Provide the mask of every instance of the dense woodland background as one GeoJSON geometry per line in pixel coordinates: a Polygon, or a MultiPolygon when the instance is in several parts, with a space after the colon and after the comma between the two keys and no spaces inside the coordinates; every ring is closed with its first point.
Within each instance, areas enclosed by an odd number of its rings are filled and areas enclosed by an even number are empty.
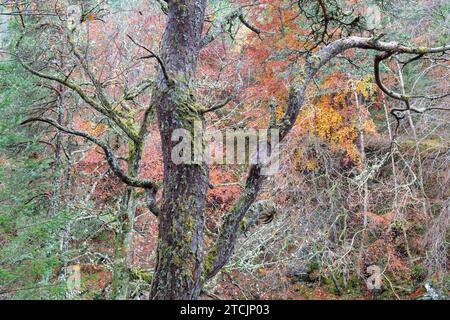
{"type": "MultiPolygon", "coordinates": [[[[133,0],[32,1],[0,0],[0,299],[148,299],[157,259],[158,219],[155,204],[161,200],[163,190],[150,194],[143,189],[127,186],[108,165],[103,148],[91,140],[56,129],[54,124],[89,134],[108,146],[116,155],[119,166],[129,174],[162,183],[164,171],[160,137],[155,108],[149,108],[153,87],[161,68],[157,59],[169,9],[165,1],[133,0]],[[72,4],[81,5],[81,19],[72,30],[66,11],[72,4]],[[68,87],[41,74],[62,75],[74,86],[68,87]],[[53,119],[53,124],[29,119],[53,119]],[[113,112],[98,106],[106,102],[113,112]],[[132,137],[142,134],[139,145],[132,137]],[[73,32],[72,42],[64,36],[73,32]],[[77,271],[82,276],[78,287],[77,271]]],[[[281,172],[267,179],[257,199],[241,223],[234,254],[218,274],[203,285],[201,299],[397,299],[446,298],[449,284],[448,266],[449,194],[449,91],[449,59],[445,52],[437,54],[395,55],[381,62],[382,83],[393,91],[416,97],[405,112],[405,102],[385,94],[375,82],[373,63],[376,51],[349,49],[321,69],[307,89],[305,102],[293,128],[281,145],[281,172]],[[370,290],[367,285],[370,265],[380,267],[381,288],[370,290]]],[[[308,57],[335,40],[353,35],[398,42],[415,47],[438,47],[450,44],[450,4],[447,0],[349,1],[225,0],[208,2],[203,33],[216,32],[218,37],[201,50],[194,78],[197,102],[205,111],[205,125],[208,129],[264,128],[281,119],[287,107],[291,83],[298,81],[308,57]],[[374,7],[381,12],[381,20],[373,19],[374,7]],[[241,6],[240,15],[229,16],[241,6]]],[[[209,248],[218,236],[222,220],[244,188],[248,165],[212,165],[206,209],[204,247],[209,248]]]]}

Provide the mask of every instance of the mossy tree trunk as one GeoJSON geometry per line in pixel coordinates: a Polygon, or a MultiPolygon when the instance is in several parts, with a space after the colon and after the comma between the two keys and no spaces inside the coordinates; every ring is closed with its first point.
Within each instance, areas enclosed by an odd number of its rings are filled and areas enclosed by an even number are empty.
{"type": "Polygon", "coordinates": [[[129,251],[131,248],[132,234],[135,208],[132,188],[127,188],[123,197],[119,215],[119,219],[120,227],[116,235],[114,253],[114,262],[112,276],[110,298],[114,300],[124,300],[128,298],[128,290],[130,278],[129,255],[129,251]]]}
{"type": "MultiPolygon", "coordinates": [[[[118,217],[119,229],[115,237],[114,260],[111,284],[111,289],[110,298],[114,300],[125,300],[129,298],[130,267],[129,254],[132,249],[132,239],[135,220],[136,202],[135,190],[131,187],[127,187],[123,196],[118,217]]],[[[128,166],[128,175],[136,178],[139,174],[143,145],[143,141],[139,144],[129,140],[128,147],[129,145],[128,166]]]]}
{"type": "Polygon", "coordinates": [[[192,133],[194,129],[194,121],[203,121],[201,113],[196,106],[194,89],[192,84],[199,52],[206,4],[206,0],[180,0],[176,1],[168,1],[169,10],[167,24],[161,48],[161,57],[168,77],[161,73],[158,86],[154,93],[153,102],[157,109],[159,127],[163,146],[164,174],[164,187],[159,226],[157,265],[153,280],[151,294],[151,299],[195,299],[199,297],[201,289],[201,278],[203,267],[203,234],[204,218],[208,185],[208,169],[205,163],[175,165],[171,158],[172,149],[178,142],[172,141],[172,132],[177,129],[185,129],[192,133]]]}

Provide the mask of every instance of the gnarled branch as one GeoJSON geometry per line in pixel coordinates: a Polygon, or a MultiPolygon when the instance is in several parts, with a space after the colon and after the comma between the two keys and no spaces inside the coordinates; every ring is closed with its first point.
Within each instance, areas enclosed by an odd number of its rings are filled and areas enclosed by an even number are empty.
{"type": "MultiPolygon", "coordinates": [[[[97,102],[94,98],[90,97],[82,88],[80,85],[68,79],[68,77],[61,77],[49,74],[36,70],[23,60],[17,53],[24,36],[24,34],[22,34],[16,43],[16,52],[15,56],[23,68],[32,74],[40,78],[57,82],[72,90],[77,93],[80,98],[95,110],[111,119],[128,137],[134,141],[136,141],[137,137],[135,133],[126,125],[115,111],[111,108],[109,103],[103,94],[99,95],[102,97],[102,104],[97,102]]],[[[35,28],[48,27],[58,28],[57,26],[46,24],[35,26],[35,28]]],[[[80,58],[82,58],[80,54],[75,49],[74,53],[80,58]]],[[[87,68],[88,75],[94,80],[92,73],[91,74],[87,68]]],[[[98,89],[98,83],[95,88],[98,89]]]]}
{"type": "Polygon", "coordinates": [[[118,160],[109,146],[105,143],[99,139],[85,132],[70,129],[62,126],[52,119],[46,118],[30,118],[20,123],[23,125],[35,122],[41,122],[49,124],[54,127],[63,132],[77,136],[82,137],[92,142],[102,148],[104,152],[107,161],[111,169],[120,180],[129,186],[139,188],[154,190],[158,190],[157,184],[150,180],[142,180],[137,178],[131,177],[125,173],[118,163],[118,160]]]}

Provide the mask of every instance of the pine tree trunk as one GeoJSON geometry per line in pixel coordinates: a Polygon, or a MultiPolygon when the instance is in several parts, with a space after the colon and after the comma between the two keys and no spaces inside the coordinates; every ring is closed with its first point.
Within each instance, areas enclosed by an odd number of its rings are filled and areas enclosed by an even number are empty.
{"type": "Polygon", "coordinates": [[[192,84],[197,62],[206,4],[206,0],[168,1],[169,7],[168,19],[161,49],[161,57],[170,80],[169,82],[161,72],[158,88],[154,94],[153,102],[157,108],[159,128],[162,140],[164,167],[164,186],[163,199],[159,221],[159,230],[157,254],[157,264],[153,280],[150,298],[163,300],[172,299],[198,299],[201,289],[201,276],[203,268],[203,231],[208,183],[208,169],[205,163],[175,165],[171,159],[172,148],[178,143],[172,141],[172,134],[175,129],[186,129],[193,134],[194,122],[204,120],[195,102],[195,91],[192,84]]]}

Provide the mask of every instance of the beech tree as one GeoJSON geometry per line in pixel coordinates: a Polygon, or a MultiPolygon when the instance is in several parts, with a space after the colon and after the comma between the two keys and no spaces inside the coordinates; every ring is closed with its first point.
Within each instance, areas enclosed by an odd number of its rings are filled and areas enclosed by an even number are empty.
{"type": "MultiPolygon", "coordinates": [[[[298,60],[298,74],[289,81],[289,94],[284,102],[286,106],[280,119],[271,121],[269,129],[278,129],[280,143],[290,133],[305,102],[307,90],[322,69],[335,58],[352,49],[373,51],[377,53],[373,62],[376,84],[389,97],[403,102],[405,108],[392,111],[392,115],[400,120],[406,112],[426,112],[414,108],[413,99],[437,99],[447,96],[414,96],[396,92],[384,85],[380,65],[384,61],[395,56],[404,55],[416,60],[435,54],[443,54],[450,51],[450,45],[434,47],[418,47],[405,45],[395,41],[382,41],[387,36],[375,30],[368,30],[364,17],[354,12],[346,13],[341,2],[336,0],[298,1],[263,1],[259,3],[239,1],[229,13],[217,18],[207,17],[208,0],[169,0],[160,2],[162,15],[166,15],[164,32],[158,53],[151,50],[147,44],[132,35],[128,36],[129,41],[144,53],[146,59],[154,59],[159,71],[153,82],[141,84],[132,94],[126,93],[117,101],[113,100],[87,61],[79,44],[75,39],[76,28],[64,27],[58,22],[43,20],[31,26],[26,26],[16,43],[15,56],[25,69],[36,76],[58,84],[74,92],[89,106],[106,117],[129,138],[132,150],[127,170],[123,169],[112,149],[106,142],[88,133],[66,127],[55,119],[34,117],[27,120],[23,124],[35,122],[46,123],[65,133],[81,137],[100,147],[111,169],[128,187],[146,189],[149,209],[159,220],[157,262],[152,282],[151,299],[198,299],[205,284],[217,274],[227,263],[234,251],[236,242],[241,233],[241,224],[249,209],[256,200],[266,178],[261,164],[250,164],[244,189],[223,219],[217,239],[210,247],[205,248],[205,213],[209,187],[209,167],[204,159],[199,163],[176,165],[171,159],[172,151],[178,142],[172,139],[174,130],[183,129],[194,134],[195,123],[205,123],[205,117],[216,107],[210,108],[200,105],[195,81],[200,53],[220,37],[232,36],[234,27],[242,27],[262,38],[284,31],[282,29],[266,30],[258,26],[258,18],[264,16],[266,8],[273,5],[288,6],[295,12],[293,19],[304,19],[312,32],[306,35],[305,46],[297,48],[302,59],[298,60]],[[50,30],[60,30],[68,47],[68,53],[74,62],[72,71],[56,70],[45,67],[39,68],[24,55],[25,36],[50,30]],[[161,140],[164,169],[163,183],[138,177],[141,154],[147,136],[148,124],[154,109],[156,113],[161,140]],[[118,111],[117,105],[142,94],[151,94],[151,100],[141,118],[118,111]],[[77,73],[83,74],[89,85],[77,82],[77,73]],[[156,194],[162,188],[162,199],[158,204],[156,194]]],[[[82,22],[90,19],[90,12],[80,16],[82,22]]]]}

